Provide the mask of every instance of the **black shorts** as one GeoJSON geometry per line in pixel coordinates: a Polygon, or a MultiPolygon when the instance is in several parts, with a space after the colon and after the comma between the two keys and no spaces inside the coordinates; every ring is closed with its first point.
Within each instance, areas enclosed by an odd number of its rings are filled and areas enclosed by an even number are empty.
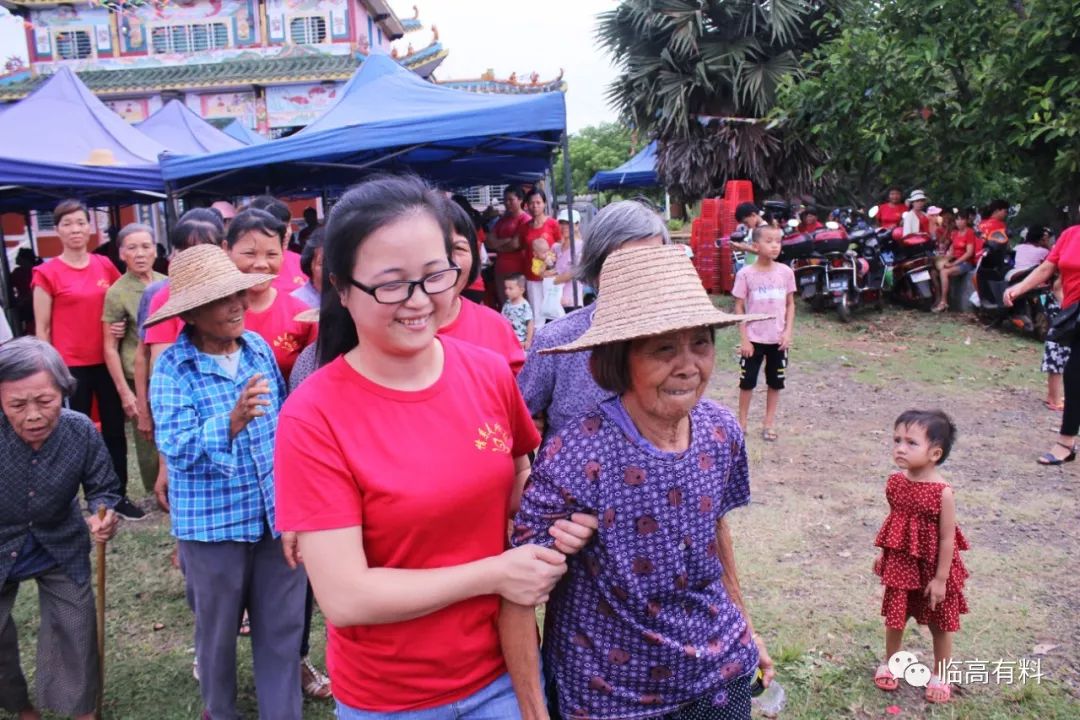
{"type": "Polygon", "coordinates": [[[740,366],[741,370],[739,387],[743,390],[753,390],[756,386],[760,368],[764,360],[765,366],[766,385],[771,389],[780,390],[785,388],[785,373],[788,361],[788,353],[779,349],[779,344],[770,344],[752,343],[754,350],[753,355],[749,358],[740,356],[740,366]]]}

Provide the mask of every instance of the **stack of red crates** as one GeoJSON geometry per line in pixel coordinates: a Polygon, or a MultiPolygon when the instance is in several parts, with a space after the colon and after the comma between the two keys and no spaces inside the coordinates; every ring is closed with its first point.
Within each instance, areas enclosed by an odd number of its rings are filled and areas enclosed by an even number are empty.
{"type": "Polygon", "coordinates": [[[740,203],[753,201],[753,190],[751,181],[738,180],[727,182],[723,198],[706,198],[701,201],[701,215],[693,221],[691,228],[691,246],[694,252],[695,266],[706,290],[711,293],[730,293],[733,286],[734,277],[731,250],[725,239],[736,229],[735,210],[740,203]],[[717,241],[722,238],[721,243],[719,248],[717,241]]]}

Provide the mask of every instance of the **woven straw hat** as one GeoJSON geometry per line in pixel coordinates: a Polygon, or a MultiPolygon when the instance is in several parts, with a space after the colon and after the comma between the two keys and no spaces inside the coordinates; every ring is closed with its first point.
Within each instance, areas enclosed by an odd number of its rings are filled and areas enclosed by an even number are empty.
{"type": "Polygon", "coordinates": [[[169,298],[162,307],[145,321],[144,327],[148,327],[191,310],[274,279],[274,274],[246,274],[239,271],[224,250],[214,245],[200,244],[179,253],[170,263],[169,284],[169,298]]]}
{"type": "Polygon", "coordinates": [[[603,345],[659,335],[697,327],[720,327],[748,321],[767,319],[768,315],[735,315],[718,310],[709,298],[690,260],[680,245],[666,245],[616,251],[604,263],[600,279],[601,291],[590,329],[579,338],[568,344],[539,351],[543,353],[561,353],[581,351],[603,345]]]}

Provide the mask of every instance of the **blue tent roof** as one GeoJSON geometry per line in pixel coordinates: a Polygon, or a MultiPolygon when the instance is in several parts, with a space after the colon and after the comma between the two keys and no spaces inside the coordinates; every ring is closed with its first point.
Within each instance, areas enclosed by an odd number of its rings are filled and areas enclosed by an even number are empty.
{"type": "Polygon", "coordinates": [[[352,184],[366,172],[407,168],[433,180],[461,185],[537,178],[549,167],[552,153],[565,127],[565,101],[562,92],[527,95],[477,94],[441,87],[424,80],[384,55],[370,55],[340,92],[338,100],[320,118],[296,134],[258,146],[197,157],[162,157],[163,177],[180,190],[197,186],[237,195],[252,191],[285,193],[352,184]]]}
{"type": "Polygon", "coordinates": [[[262,135],[248,128],[238,120],[234,119],[222,129],[224,133],[246,145],[256,145],[265,143],[269,140],[262,135]]]}
{"type": "Polygon", "coordinates": [[[658,176],[656,170],[656,162],[657,142],[653,141],[637,154],[621,166],[611,170],[597,172],[589,182],[589,189],[594,190],[604,190],[622,187],[651,187],[659,184],[658,176]]]}
{"type": "Polygon", "coordinates": [[[219,130],[192,111],[180,101],[173,99],[147,119],[135,125],[141,132],[165,146],[172,152],[179,154],[196,155],[245,147],[247,144],[219,130]]]}
{"type": "Polygon", "coordinates": [[[0,205],[11,208],[39,207],[54,204],[56,199],[70,195],[97,202],[145,202],[148,198],[141,191],[162,191],[164,187],[158,164],[158,156],[166,148],[137,130],[108,108],[67,68],[62,68],[28,97],[5,110],[0,116],[0,205]]]}

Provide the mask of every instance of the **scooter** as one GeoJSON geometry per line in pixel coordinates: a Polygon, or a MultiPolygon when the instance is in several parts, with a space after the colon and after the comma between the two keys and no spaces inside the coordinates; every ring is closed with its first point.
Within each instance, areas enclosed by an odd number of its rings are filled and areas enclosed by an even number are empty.
{"type": "MultiPolygon", "coordinates": [[[[900,227],[890,229],[881,229],[877,231],[882,256],[887,268],[891,260],[892,281],[891,296],[897,302],[928,312],[937,303],[937,291],[932,279],[935,244],[929,235],[924,233],[914,233],[905,235],[900,227]]],[[[877,205],[868,211],[871,218],[876,217],[877,205]]]]}
{"type": "Polygon", "coordinates": [[[998,327],[1008,322],[1019,330],[1030,333],[1039,341],[1045,340],[1050,324],[1049,316],[1046,310],[1052,288],[1051,283],[1044,283],[1015,298],[1012,308],[1004,306],[1003,298],[1004,292],[1009,286],[1017,284],[1027,277],[1037,266],[1020,269],[1013,268],[1015,253],[1005,248],[990,248],[977,263],[974,279],[976,289],[971,298],[972,305],[977,316],[988,325],[998,327]]]}

